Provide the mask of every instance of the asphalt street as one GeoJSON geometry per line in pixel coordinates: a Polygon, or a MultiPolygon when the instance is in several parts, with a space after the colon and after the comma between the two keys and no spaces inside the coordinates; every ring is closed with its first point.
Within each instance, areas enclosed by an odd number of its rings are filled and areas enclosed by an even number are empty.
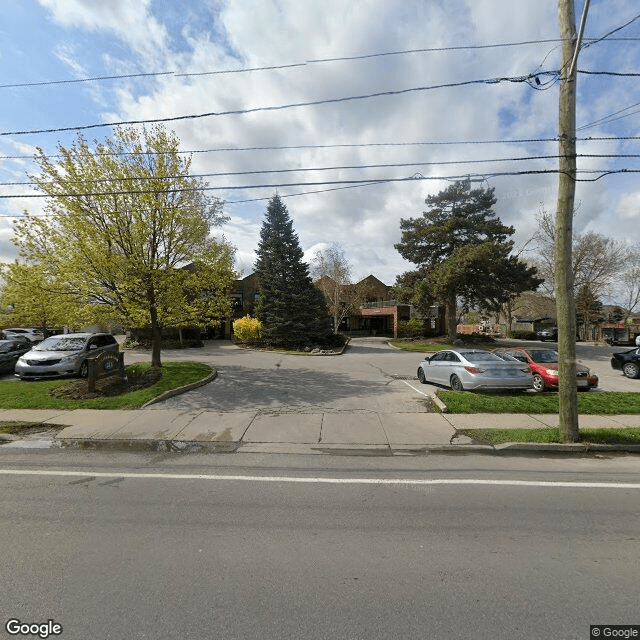
{"type": "MultiPolygon", "coordinates": [[[[62,640],[106,639],[354,639],[588,639],[590,624],[640,624],[637,605],[640,594],[640,464],[634,455],[500,457],[439,455],[378,457],[328,455],[131,453],[66,449],[0,449],[0,637],[10,637],[6,622],[60,624],[62,640]]],[[[163,353],[164,360],[197,360],[212,363],[220,374],[213,383],[156,405],[158,409],[207,409],[283,413],[375,411],[421,413],[429,410],[424,386],[413,379],[421,355],[394,350],[378,339],[354,341],[343,357],[306,357],[242,350],[228,343],[208,343],[205,348],[163,353]]],[[[597,369],[605,388],[637,390],[639,382],[605,370],[611,348],[579,345],[581,360],[597,369]]],[[[147,359],[147,352],[127,353],[126,362],[147,359]]]]}
{"type": "Polygon", "coordinates": [[[151,456],[78,452],[44,451],[3,453],[0,474],[2,620],[53,621],[63,627],[62,639],[264,639],[485,639],[580,640],[589,638],[589,624],[637,624],[640,512],[640,470],[635,459],[492,459],[470,456],[464,458],[322,459],[300,456],[151,456]]]}

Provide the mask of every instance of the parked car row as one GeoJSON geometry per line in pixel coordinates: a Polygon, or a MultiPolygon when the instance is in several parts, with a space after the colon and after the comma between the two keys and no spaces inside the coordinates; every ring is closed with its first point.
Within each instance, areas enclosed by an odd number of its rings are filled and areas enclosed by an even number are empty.
{"type": "Polygon", "coordinates": [[[422,361],[418,367],[417,376],[421,383],[431,382],[447,386],[457,391],[484,389],[528,389],[533,387],[532,375],[528,367],[514,359],[505,359],[486,351],[472,350],[446,350],[440,351],[422,361]]]}
{"type": "MultiPolygon", "coordinates": [[[[438,352],[422,361],[419,366],[417,376],[421,383],[431,382],[448,386],[455,390],[504,389],[532,389],[537,392],[558,389],[558,354],[555,350],[518,347],[494,349],[490,352],[479,350],[447,350],[438,352]]],[[[598,387],[599,377],[582,365],[577,365],[576,385],[579,390],[588,390],[598,387]]]]}
{"type": "MultiPolygon", "coordinates": [[[[107,333],[90,333],[70,333],[51,336],[34,344],[24,335],[17,335],[12,339],[0,340],[0,371],[5,372],[15,372],[16,376],[23,380],[68,376],[86,377],[88,372],[88,360],[105,352],[119,353],[119,346],[114,336],[107,333]]],[[[4,330],[5,335],[10,330],[4,330]]]]}

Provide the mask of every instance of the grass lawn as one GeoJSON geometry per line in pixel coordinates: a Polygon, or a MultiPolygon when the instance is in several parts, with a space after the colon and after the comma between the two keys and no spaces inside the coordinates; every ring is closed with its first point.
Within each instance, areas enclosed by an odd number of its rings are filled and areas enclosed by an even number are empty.
{"type": "MultiPolygon", "coordinates": [[[[458,431],[480,443],[493,444],[498,444],[514,442],[541,443],[561,443],[559,428],[541,428],[539,429],[467,429],[458,431]]],[[[624,428],[610,429],[579,429],[581,443],[602,444],[640,444],[640,428],[624,428]]]]}
{"type": "MultiPolygon", "coordinates": [[[[500,394],[461,392],[438,390],[437,395],[447,406],[448,410],[452,413],[514,413],[547,414],[559,413],[558,394],[553,392],[545,393],[522,393],[500,394]]],[[[628,392],[591,392],[578,392],[578,414],[612,415],[619,414],[640,414],[640,393],[628,392]]]]}
{"type": "Polygon", "coordinates": [[[166,391],[201,380],[211,373],[212,369],[208,365],[192,362],[168,362],[162,365],[163,377],[151,386],[131,392],[113,396],[74,400],[62,397],[54,397],[51,392],[78,381],[60,380],[28,381],[0,381],[0,409],[77,409],[81,408],[96,409],[128,409],[137,408],[166,391]]]}

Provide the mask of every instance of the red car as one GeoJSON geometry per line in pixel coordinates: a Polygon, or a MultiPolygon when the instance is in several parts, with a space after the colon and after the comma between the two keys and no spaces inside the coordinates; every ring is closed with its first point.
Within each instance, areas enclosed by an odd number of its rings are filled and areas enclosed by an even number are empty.
{"type": "MultiPolygon", "coordinates": [[[[513,347],[496,349],[492,352],[505,359],[514,358],[522,362],[528,363],[533,376],[533,382],[534,390],[539,392],[549,389],[558,390],[558,353],[554,350],[533,348],[513,347]]],[[[588,390],[598,386],[598,377],[583,365],[577,364],[577,390],[588,390]]]]}

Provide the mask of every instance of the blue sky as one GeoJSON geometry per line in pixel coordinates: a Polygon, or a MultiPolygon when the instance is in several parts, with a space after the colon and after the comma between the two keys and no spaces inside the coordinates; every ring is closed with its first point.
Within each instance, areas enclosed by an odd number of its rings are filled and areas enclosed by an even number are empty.
{"type": "MultiPolygon", "coordinates": [[[[0,5],[0,134],[270,106],[500,77],[517,77],[559,67],[558,34],[556,0],[520,3],[512,0],[366,0],[346,4],[343,0],[100,0],[4,0],[0,5]],[[419,49],[524,43],[515,46],[415,52],[336,61],[325,60],[419,49]],[[167,75],[57,84],[35,84],[118,75],[167,73],[167,75]],[[283,68],[245,71],[270,65],[283,68]]],[[[268,188],[221,191],[230,221],[221,231],[237,248],[237,266],[244,274],[251,272],[266,200],[276,191],[285,198],[306,256],[331,243],[340,243],[351,262],[355,279],[372,273],[389,284],[407,267],[392,245],[400,239],[399,219],[420,216],[426,196],[447,187],[449,176],[555,168],[556,160],[501,161],[497,159],[557,154],[556,143],[514,143],[507,140],[555,137],[557,127],[557,85],[544,76],[538,90],[522,82],[471,85],[251,114],[200,118],[171,123],[186,150],[206,151],[194,155],[193,172],[202,173],[306,169],[302,171],[208,179],[212,186],[273,185],[268,188]],[[291,194],[332,188],[276,186],[285,183],[413,177],[435,178],[298,195],[291,194]],[[411,165],[322,171],[310,169],[381,164],[411,165]],[[232,151],[218,149],[259,146],[304,148],[232,151]],[[487,140],[506,141],[499,144],[467,144],[487,140]],[[364,145],[321,148],[317,145],[364,145]]],[[[640,84],[637,78],[586,76],[579,76],[578,124],[581,137],[630,137],[640,135],[640,84]]],[[[639,241],[640,174],[614,175],[578,185],[575,229],[594,231],[626,241],[639,241]]],[[[496,188],[498,215],[516,229],[520,246],[534,234],[538,212],[555,208],[557,177],[545,176],[488,177],[486,184],[496,188]]],[[[594,71],[640,72],[640,19],[581,52],[579,68],[594,71]]],[[[35,146],[54,154],[58,143],[71,144],[73,131],[0,136],[0,183],[26,182],[35,146]]],[[[637,17],[636,0],[592,0],[585,36],[596,39],[637,17]]],[[[0,197],[0,259],[13,259],[11,220],[25,209],[38,213],[41,201],[0,197]]],[[[640,154],[640,141],[600,140],[579,143],[580,154],[640,154]]],[[[635,158],[580,158],[579,169],[640,168],[635,158]]],[[[2,184],[0,195],[15,196],[32,192],[30,186],[2,184]]],[[[84,132],[89,139],[109,137],[109,127],[84,132]]]]}

